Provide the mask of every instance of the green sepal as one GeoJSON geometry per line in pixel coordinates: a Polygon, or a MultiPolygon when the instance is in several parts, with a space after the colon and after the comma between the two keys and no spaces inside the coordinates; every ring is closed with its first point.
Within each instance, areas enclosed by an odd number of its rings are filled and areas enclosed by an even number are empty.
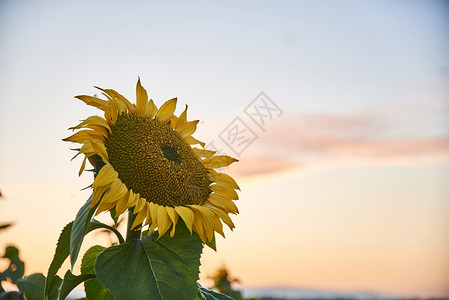
{"type": "Polygon", "coordinates": [[[70,270],[68,270],[65,275],[61,286],[59,295],[58,300],[64,300],[73,289],[81,283],[89,279],[94,278],[95,278],[95,274],[84,274],[77,276],[73,274],[70,270]]]}
{"type": "Polygon", "coordinates": [[[35,273],[17,281],[17,285],[19,289],[25,296],[27,300],[44,300],[45,279],[46,280],[45,276],[41,273],[35,273]]]}
{"type": "Polygon", "coordinates": [[[198,283],[197,282],[198,287],[197,298],[194,300],[232,300],[235,298],[232,298],[227,295],[223,294],[213,291],[207,289],[203,287],[198,283]]]}
{"type": "MultiPolygon", "coordinates": [[[[85,280],[84,287],[87,299],[89,299],[116,300],[111,294],[96,278],[85,280]]],[[[96,245],[87,250],[83,257],[81,267],[81,274],[95,273],[95,269],[94,265],[97,257],[100,253],[106,249],[106,248],[102,246],[96,245]]]]}
{"type": "Polygon", "coordinates": [[[178,220],[175,237],[170,237],[169,231],[159,239],[157,231],[141,239],[135,239],[123,244],[110,247],[98,255],[95,265],[95,272],[100,283],[109,290],[117,300],[130,299],[130,295],[135,299],[168,299],[191,300],[195,298],[198,288],[196,284],[199,274],[200,258],[203,246],[202,241],[196,233],[191,234],[182,220],[178,220]]]}

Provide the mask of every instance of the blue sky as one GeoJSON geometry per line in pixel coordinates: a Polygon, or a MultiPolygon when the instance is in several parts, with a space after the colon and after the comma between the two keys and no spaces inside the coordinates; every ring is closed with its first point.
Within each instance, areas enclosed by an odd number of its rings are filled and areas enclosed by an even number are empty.
{"type": "Polygon", "coordinates": [[[238,116],[252,129],[258,138],[241,153],[239,164],[227,170],[238,179],[242,189],[236,230],[219,242],[220,252],[203,254],[203,273],[211,272],[223,262],[248,286],[282,285],[351,291],[362,289],[396,295],[448,295],[449,265],[447,236],[449,192],[445,184],[449,177],[449,72],[448,3],[444,1],[231,1],[223,2],[85,1],[1,1],[0,8],[0,187],[6,197],[0,204],[0,220],[15,220],[15,227],[2,235],[2,241],[16,243],[22,250],[30,272],[46,272],[60,229],[73,218],[90,192],[79,190],[92,182],[89,175],[77,176],[80,161],[70,162],[72,145],[60,141],[69,134],[67,128],[97,111],[74,99],[74,95],[98,93],[93,86],[115,89],[133,101],[137,76],[158,105],[171,98],[178,97],[178,113],[189,104],[189,118],[202,120],[195,137],[206,142],[213,142],[227,154],[234,154],[218,136],[238,116]],[[269,120],[262,131],[243,111],[262,90],[282,110],[282,114],[269,120]],[[56,205],[58,213],[51,218],[46,216],[56,205]],[[252,250],[259,247],[261,256],[253,255],[252,250]],[[425,270],[419,274],[412,270],[425,270]]]}

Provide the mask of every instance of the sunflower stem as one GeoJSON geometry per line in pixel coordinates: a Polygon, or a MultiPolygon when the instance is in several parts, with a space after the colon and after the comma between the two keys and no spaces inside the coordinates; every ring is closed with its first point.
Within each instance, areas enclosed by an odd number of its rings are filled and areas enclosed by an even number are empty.
{"type": "Polygon", "coordinates": [[[131,228],[136,216],[138,216],[133,214],[131,209],[129,209],[128,212],[128,220],[127,229],[126,242],[128,242],[134,239],[140,239],[141,234],[141,230],[134,230],[131,228]]]}

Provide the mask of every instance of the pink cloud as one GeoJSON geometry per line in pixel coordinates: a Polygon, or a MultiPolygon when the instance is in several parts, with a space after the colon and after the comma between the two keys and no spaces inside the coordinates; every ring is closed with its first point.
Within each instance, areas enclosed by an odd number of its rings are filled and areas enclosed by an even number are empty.
{"type": "Polygon", "coordinates": [[[379,155],[383,156],[394,155],[428,155],[436,152],[449,154],[449,135],[436,137],[410,136],[403,136],[390,134],[396,130],[390,123],[381,116],[365,115],[345,115],[341,116],[329,115],[299,116],[293,120],[285,120],[276,124],[266,134],[261,137],[261,143],[273,145],[286,151],[294,152],[300,154],[305,152],[327,155],[322,153],[336,153],[352,155],[379,155]]]}
{"type": "Polygon", "coordinates": [[[280,173],[299,167],[295,162],[287,161],[274,158],[262,157],[250,157],[242,160],[237,164],[232,167],[232,173],[238,176],[243,177],[247,177],[264,175],[280,173]]]}
{"type": "Polygon", "coordinates": [[[315,165],[331,165],[336,161],[343,161],[349,165],[353,162],[358,165],[365,163],[369,165],[383,163],[402,163],[415,164],[421,162],[430,162],[434,163],[449,162],[449,136],[429,137],[392,134],[396,128],[391,126],[391,122],[382,116],[359,114],[361,115],[314,115],[298,116],[281,120],[267,129],[260,137],[258,146],[254,146],[245,153],[237,166],[233,167],[233,172],[240,176],[252,176],[282,173],[300,167],[309,167],[315,165]]]}

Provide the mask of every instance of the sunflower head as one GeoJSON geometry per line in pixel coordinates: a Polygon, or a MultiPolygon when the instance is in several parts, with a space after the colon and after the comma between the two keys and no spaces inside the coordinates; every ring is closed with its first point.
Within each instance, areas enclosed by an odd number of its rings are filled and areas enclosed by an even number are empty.
{"type": "Polygon", "coordinates": [[[96,214],[115,208],[117,217],[130,208],[135,216],[133,228],[149,225],[149,233],[158,228],[160,237],[172,226],[171,236],[175,235],[175,226],[179,218],[183,220],[190,231],[195,231],[204,242],[212,240],[215,231],[224,236],[222,221],[232,229],[234,225],[228,214],[239,213],[234,201],[238,199],[236,191],[239,187],[233,178],[224,173],[217,172],[215,168],[225,167],[238,160],[231,157],[216,155],[216,152],[204,149],[205,144],[192,136],[196,129],[198,121],[187,121],[187,105],[179,117],[174,115],[177,99],[167,100],[159,109],[148,97],[146,90],[142,87],[139,78],[136,88],[136,105],[114,90],[98,88],[106,98],[105,100],[85,95],[75,97],[89,105],[104,111],[104,117],[90,116],[78,125],[69,129],[78,131],[64,140],[82,144],[76,156],[83,153],[84,157],[79,173],[83,172],[87,159],[94,167],[97,173],[92,185],[93,193],[91,207],[98,205],[96,214]]]}

